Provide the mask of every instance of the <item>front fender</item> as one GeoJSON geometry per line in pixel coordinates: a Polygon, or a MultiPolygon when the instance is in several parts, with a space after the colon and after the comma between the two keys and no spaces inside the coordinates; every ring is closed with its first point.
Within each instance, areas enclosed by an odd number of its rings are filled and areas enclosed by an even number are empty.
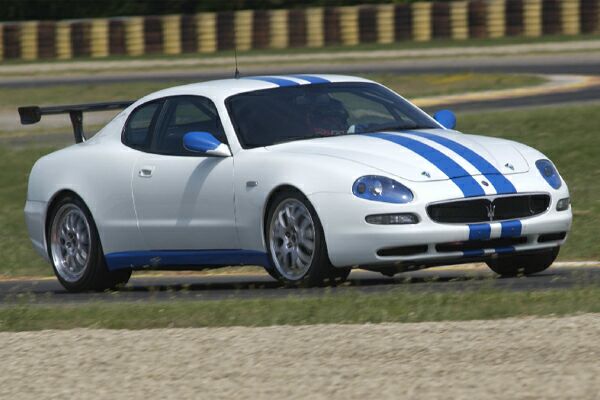
{"type": "Polygon", "coordinates": [[[242,248],[250,250],[266,251],[263,222],[267,204],[270,197],[277,189],[283,186],[290,186],[304,194],[307,198],[318,193],[342,193],[351,194],[352,185],[357,178],[364,175],[381,174],[381,171],[376,170],[362,164],[321,155],[290,154],[270,152],[262,148],[258,148],[237,153],[234,159],[236,223],[242,248]]]}

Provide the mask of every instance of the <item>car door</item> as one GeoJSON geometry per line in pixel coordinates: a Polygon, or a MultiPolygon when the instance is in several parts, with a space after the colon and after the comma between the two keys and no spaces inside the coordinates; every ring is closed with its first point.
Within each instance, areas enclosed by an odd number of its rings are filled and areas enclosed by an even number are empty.
{"type": "Polygon", "coordinates": [[[212,250],[235,249],[239,247],[235,223],[233,177],[233,158],[213,156],[190,152],[183,147],[183,136],[190,131],[209,132],[226,144],[226,139],[214,104],[208,99],[198,96],[178,96],[165,99],[158,120],[154,126],[150,151],[139,154],[132,178],[132,189],[140,230],[149,250],[212,250]]]}

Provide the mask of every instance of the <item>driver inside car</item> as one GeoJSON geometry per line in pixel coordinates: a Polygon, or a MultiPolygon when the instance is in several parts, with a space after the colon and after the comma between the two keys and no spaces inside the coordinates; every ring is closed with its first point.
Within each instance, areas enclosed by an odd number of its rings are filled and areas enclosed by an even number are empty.
{"type": "Polygon", "coordinates": [[[306,120],[311,135],[325,137],[330,136],[345,135],[348,131],[348,121],[349,115],[342,103],[338,100],[332,98],[327,95],[319,95],[313,99],[307,113],[306,120]]]}

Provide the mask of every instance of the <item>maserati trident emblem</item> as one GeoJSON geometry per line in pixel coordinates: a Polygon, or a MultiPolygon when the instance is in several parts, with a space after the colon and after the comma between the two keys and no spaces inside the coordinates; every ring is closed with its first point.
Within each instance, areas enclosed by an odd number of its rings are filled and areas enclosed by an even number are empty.
{"type": "Polygon", "coordinates": [[[487,211],[487,215],[489,219],[489,221],[493,221],[494,220],[495,212],[495,205],[490,203],[486,207],[487,211]]]}
{"type": "Polygon", "coordinates": [[[506,163],[505,166],[506,168],[510,168],[509,169],[514,171],[514,166],[510,163],[506,163]]]}
{"type": "Polygon", "coordinates": [[[427,171],[423,171],[421,175],[422,175],[428,178],[431,178],[430,172],[429,174],[427,171]]]}

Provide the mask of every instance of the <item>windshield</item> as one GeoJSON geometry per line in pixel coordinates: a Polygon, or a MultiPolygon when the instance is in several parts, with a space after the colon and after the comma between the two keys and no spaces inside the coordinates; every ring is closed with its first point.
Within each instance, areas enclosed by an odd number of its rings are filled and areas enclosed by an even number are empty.
{"type": "Polygon", "coordinates": [[[239,94],[229,98],[226,103],[240,142],[244,148],[261,147],[294,140],[303,140],[312,138],[364,133],[382,130],[392,130],[438,128],[432,120],[421,111],[391,91],[379,85],[371,83],[326,83],[269,89],[239,94]]]}

